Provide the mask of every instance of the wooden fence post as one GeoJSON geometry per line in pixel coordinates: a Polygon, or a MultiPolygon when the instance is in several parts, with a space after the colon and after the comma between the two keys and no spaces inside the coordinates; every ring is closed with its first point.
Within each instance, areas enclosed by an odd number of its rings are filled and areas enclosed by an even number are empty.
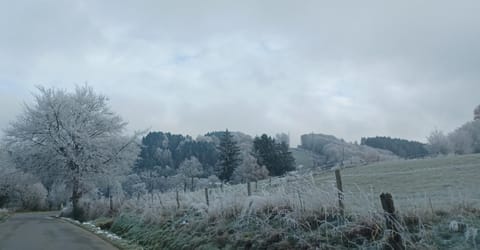
{"type": "Polygon", "coordinates": [[[335,170],[336,183],[338,191],[338,197],[340,213],[340,214],[342,221],[344,217],[344,202],[343,204],[344,196],[342,182],[339,168],[335,170]]]}
{"type": "Polygon", "coordinates": [[[177,189],[176,191],[176,195],[177,209],[181,208],[180,207],[179,193],[177,189]]]}
{"type": "Polygon", "coordinates": [[[109,196],[109,205],[110,211],[112,214],[114,209],[113,206],[113,198],[111,194],[109,196]]]}
{"type": "Polygon", "coordinates": [[[247,192],[248,196],[251,196],[251,183],[249,180],[247,183],[247,192]]]}
{"type": "Polygon", "coordinates": [[[209,200],[208,189],[206,186],[205,190],[205,194],[206,202],[207,206],[209,206],[209,200]]]}
{"type": "Polygon", "coordinates": [[[389,193],[382,193],[380,196],[382,207],[385,212],[386,227],[389,232],[389,234],[385,248],[390,250],[404,250],[405,248],[400,234],[398,228],[398,221],[396,216],[395,211],[392,195],[389,193]]]}

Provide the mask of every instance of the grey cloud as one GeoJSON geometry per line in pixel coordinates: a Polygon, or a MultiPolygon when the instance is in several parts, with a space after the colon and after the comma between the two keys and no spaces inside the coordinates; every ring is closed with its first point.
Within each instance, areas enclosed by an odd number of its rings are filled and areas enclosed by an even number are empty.
{"type": "Polygon", "coordinates": [[[7,105],[17,107],[20,100],[29,100],[29,93],[38,84],[68,88],[87,82],[111,98],[113,108],[128,120],[132,129],[152,128],[196,135],[215,129],[231,128],[253,134],[291,132],[293,143],[298,143],[298,135],[312,131],[336,134],[349,140],[358,140],[360,136],[385,135],[423,140],[434,127],[448,131],[471,119],[473,108],[478,104],[480,56],[480,31],[477,11],[480,5],[477,1],[435,1],[407,2],[363,1],[359,2],[325,1],[166,1],[51,1],[16,1],[0,7],[0,73],[0,86],[18,86],[14,88],[2,89],[0,115],[3,127],[21,108],[6,109],[7,105]]]}

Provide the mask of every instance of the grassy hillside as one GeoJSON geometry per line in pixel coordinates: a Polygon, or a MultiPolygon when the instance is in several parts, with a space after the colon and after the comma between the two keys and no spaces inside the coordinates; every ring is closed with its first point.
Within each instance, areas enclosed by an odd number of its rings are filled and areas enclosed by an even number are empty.
{"type": "MultiPolygon", "coordinates": [[[[426,207],[437,209],[462,203],[470,203],[477,206],[480,201],[480,190],[478,186],[480,174],[480,154],[460,156],[451,156],[428,159],[385,162],[341,170],[347,205],[349,202],[352,209],[366,206],[365,202],[372,202],[371,206],[366,208],[379,207],[378,196],[381,192],[391,192],[399,206],[408,209],[426,207]]],[[[335,183],[333,172],[327,172],[316,176],[317,183],[335,183]]]]}
{"type": "Polygon", "coordinates": [[[297,166],[301,165],[306,169],[312,169],[314,166],[314,162],[317,161],[322,162],[325,160],[321,156],[311,151],[299,148],[290,148],[291,153],[292,151],[292,155],[295,159],[296,163],[297,166]]]}
{"type": "Polygon", "coordinates": [[[383,249],[389,234],[385,227],[384,214],[380,206],[379,196],[381,192],[389,192],[393,194],[399,218],[400,232],[408,249],[474,249],[480,240],[476,235],[480,226],[479,191],[476,187],[480,173],[480,155],[469,155],[420,160],[386,162],[342,170],[347,212],[345,220],[340,219],[337,207],[337,196],[333,170],[316,175],[293,175],[260,182],[252,188],[253,196],[246,196],[247,189],[245,184],[209,190],[209,205],[205,204],[205,191],[160,193],[125,201],[113,221],[111,230],[121,236],[149,249],[359,249],[383,249]],[[466,224],[465,231],[452,231],[449,226],[453,220],[466,224]]]}

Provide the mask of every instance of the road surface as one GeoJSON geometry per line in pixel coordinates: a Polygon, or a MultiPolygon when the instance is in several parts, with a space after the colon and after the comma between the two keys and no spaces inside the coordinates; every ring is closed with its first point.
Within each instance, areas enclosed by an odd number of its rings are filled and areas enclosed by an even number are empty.
{"type": "Polygon", "coordinates": [[[85,250],[89,249],[96,250],[119,250],[91,233],[83,229],[64,221],[50,217],[53,213],[20,213],[13,216],[6,221],[0,224],[0,250],[85,250]]]}

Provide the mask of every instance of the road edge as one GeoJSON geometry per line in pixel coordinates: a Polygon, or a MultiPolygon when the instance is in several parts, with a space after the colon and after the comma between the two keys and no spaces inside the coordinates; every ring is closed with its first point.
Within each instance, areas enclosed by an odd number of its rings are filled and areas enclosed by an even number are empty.
{"type": "Polygon", "coordinates": [[[12,216],[13,212],[9,211],[5,212],[1,212],[0,215],[0,223],[6,222],[5,221],[12,216]]]}
{"type": "Polygon", "coordinates": [[[77,221],[68,218],[57,216],[51,216],[52,218],[71,224],[76,226],[94,235],[113,246],[120,250],[143,250],[143,247],[136,245],[133,244],[123,239],[117,240],[112,239],[102,234],[96,233],[96,232],[92,230],[92,228],[77,221]]]}

